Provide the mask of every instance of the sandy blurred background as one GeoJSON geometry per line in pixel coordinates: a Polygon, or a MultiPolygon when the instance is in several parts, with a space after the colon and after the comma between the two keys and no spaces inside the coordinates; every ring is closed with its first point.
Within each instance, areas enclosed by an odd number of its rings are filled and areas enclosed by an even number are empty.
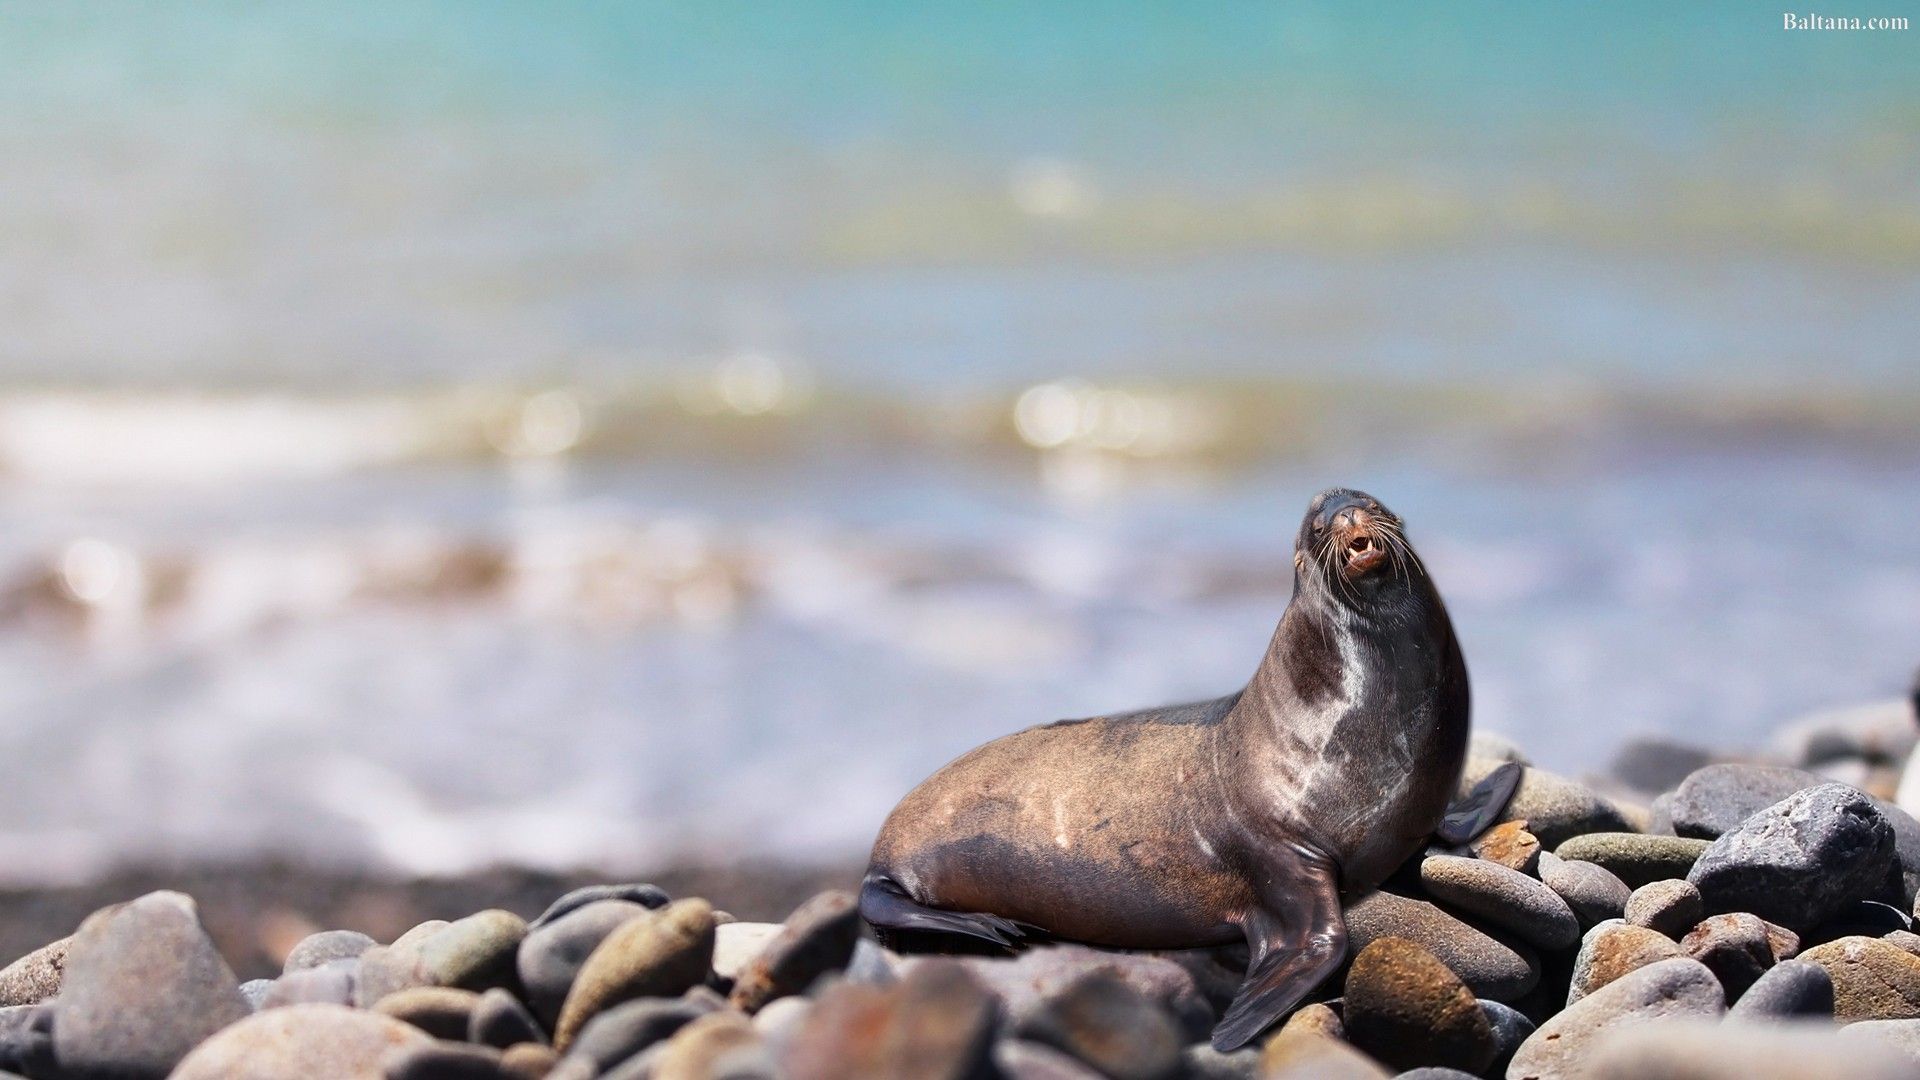
{"type": "Polygon", "coordinates": [[[851,866],[898,794],[957,751],[1027,723],[1226,692],[1248,675],[1287,596],[1291,534],[1310,494],[1333,483],[1365,487],[1401,513],[1452,604],[1475,679],[1477,725],[1517,737],[1547,766],[1580,773],[1636,732],[1737,747],[1804,710],[1892,694],[1920,660],[1920,70],[1911,33],[1790,33],[1753,5],[1217,5],[1204,16],[1088,3],[1046,6],[361,3],[0,3],[0,881],[80,887],[130,866],[243,868],[277,859],[281,874],[662,873],[668,867],[851,866]]]}

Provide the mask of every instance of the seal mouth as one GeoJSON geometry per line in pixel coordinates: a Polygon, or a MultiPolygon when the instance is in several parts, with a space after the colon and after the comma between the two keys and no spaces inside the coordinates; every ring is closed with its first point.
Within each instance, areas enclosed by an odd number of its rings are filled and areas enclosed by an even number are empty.
{"type": "Polygon", "coordinates": [[[1334,521],[1334,539],[1344,576],[1354,578],[1367,574],[1386,564],[1391,557],[1387,538],[1381,533],[1380,524],[1375,515],[1361,507],[1349,507],[1339,512],[1334,521]]]}

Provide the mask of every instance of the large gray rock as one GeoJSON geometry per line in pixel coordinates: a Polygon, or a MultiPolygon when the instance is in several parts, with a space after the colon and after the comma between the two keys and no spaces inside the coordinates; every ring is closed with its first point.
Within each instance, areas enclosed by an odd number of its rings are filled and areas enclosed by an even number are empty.
{"type": "Polygon", "coordinates": [[[1344,918],[1349,934],[1349,948],[1355,954],[1376,940],[1390,936],[1404,937],[1424,947],[1456,974],[1477,997],[1510,1002],[1530,992],[1539,980],[1539,960],[1527,946],[1516,941],[1500,940],[1444,912],[1431,903],[1378,890],[1346,908],[1344,918]]]}
{"type": "MultiPolygon", "coordinates": [[[[1790,767],[1742,764],[1714,764],[1695,771],[1672,793],[1667,805],[1674,831],[1680,835],[1714,840],[1758,812],[1797,792],[1833,782],[1817,773],[1790,767]]],[[[1895,803],[1866,795],[1894,830],[1896,851],[1900,865],[1900,898],[1904,906],[1911,906],[1920,888],[1920,822],[1895,803]]]]}
{"type": "Polygon", "coordinates": [[[1852,902],[1869,897],[1886,879],[1895,859],[1893,831],[1868,797],[1844,784],[1823,784],[1794,794],[1752,816],[1716,840],[1700,857],[1686,879],[1699,890],[1709,913],[1747,911],[1797,931],[1811,929],[1852,902]]]}
{"type": "Polygon", "coordinates": [[[352,1080],[384,1080],[384,1062],[393,1052],[431,1044],[429,1037],[412,1026],[389,1017],[337,1005],[305,1004],[263,1011],[218,1032],[194,1049],[179,1065],[170,1080],[352,1080]]]}
{"type": "Polygon", "coordinates": [[[1586,1080],[1892,1080],[1913,1075],[1912,1067],[1897,1050],[1864,1040],[1852,1039],[1824,1024],[1796,1024],[1708,1023],[1695,1020],[1622,1029],[1601,1040],[1579,1074],[1586,1080]]]}
{"type": "Polygon", "coordinates": [[[1614,1031],[1647,1023],[1688,1017],[1715,1018],[1724,1011],[1723,990],[1708,968],[1691,959],[1675,958],[1645,966],[1592,993],[1546,1021],[1522,1045],[1507,1069],[1507,1080],[1561,1080],[1584,1075],[1588,1056],[1601,1038],[1614,1031]]]}
{"type": "Polygon", "coordinates": [[[1514,869],[1483,859],[1435,854],[1422,861],[1420,871],[1422,885],[1435,900],[1495,924],[1534,946],[1550,950],[1568,948],[1579,940],[1580,930],[1577,918],[1564,899],[1536,879],[1514,869]]]}
{"type": "Polygon", "coordinates": [[[65,1070],[100,1077],[127,1078],[165,1077],[188,1052],[213,1033],[252,1014],[239,989],[239,983],[202,928],[192,899],[177,892],[156,892],[92,914],[72,937],[54,1031],[54,1052],[65,1070]]]}

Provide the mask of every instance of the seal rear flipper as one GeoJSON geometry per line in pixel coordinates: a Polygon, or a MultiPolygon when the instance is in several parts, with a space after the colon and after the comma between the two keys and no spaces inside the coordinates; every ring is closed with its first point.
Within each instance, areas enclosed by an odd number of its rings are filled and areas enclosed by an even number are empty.
{"type": "Polygon", "coordinates": [[[1295,884],[1298,890],[1269,904],[1269,909],[1252,912],[1244,924],[1252,957],[1244,982],[1210,1037],[1213,1048],[1229,1053],[1249,1043],[1296,1006],[1337,968],[1347,952],[1347,933],[1338,898],[1337,881],[1331,872],[1317,869],[1295,884]]]}
{"type": "Polygon", "coordinates": [[[1466,795],[1450,804],[1435,835],[1444,843],[1455,846],[1464,844],[1478,836],[1500,820],[1523,776],[1523,766],[1508,761],[1498,767],[1470,790],[1466,795]]]}
{"type": "Polygon", "coordinates": [[[859,915],[880,933],[903,931],[960,935],[984,941],[1008,949],[1016,949],[1029,934],[1022,924],[992,914],[957,912],[933,908],[916,902],[895,880],[883,874],[869,873],[863,881],[859,901],[859,915]]]}

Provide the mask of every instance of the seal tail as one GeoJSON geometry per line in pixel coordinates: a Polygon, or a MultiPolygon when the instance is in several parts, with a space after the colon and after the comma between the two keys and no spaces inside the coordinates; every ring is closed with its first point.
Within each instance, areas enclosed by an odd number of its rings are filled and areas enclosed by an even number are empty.
{"type": "Polygon", "coordinates": [[[900,884],[884,873],[869,872],[863,880],[859,901],[859,914],[882,935],[903,931],[957,935],[977,939],[1008,949],[1016,948],[1027,935],[1020,924],[992,914],[955,912],[932,908],[915,901],[900,884]]]}

